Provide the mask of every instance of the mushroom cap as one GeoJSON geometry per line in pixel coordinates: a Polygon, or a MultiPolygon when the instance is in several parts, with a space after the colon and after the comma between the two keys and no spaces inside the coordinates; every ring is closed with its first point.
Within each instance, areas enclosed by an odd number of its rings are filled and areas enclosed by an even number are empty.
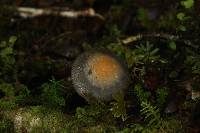
{"type": "Polygon", "coordinates": [[[78,94],[87,99],[87,96],[91,96],[98,100],[103,101],[108,101],[112,99],[112,95],[117,92],[122,91],[128,87],[129,79],[128,73],[128,69],[125,63],[109,51],[95,50],[91,50],[80,55],[75,61],[72,67],[72,79],[74,87],[78,94]]]}

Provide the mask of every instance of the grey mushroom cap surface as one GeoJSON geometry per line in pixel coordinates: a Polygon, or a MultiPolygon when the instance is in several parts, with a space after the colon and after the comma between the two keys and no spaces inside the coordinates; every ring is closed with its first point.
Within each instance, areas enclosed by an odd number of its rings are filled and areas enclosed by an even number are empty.
{"type": "Polygon", "coordinates": [[[89,96],[101,101],[108,101],[112,100],[112,95],[120,91],[123,91],[128,87],[129,83],[129,75],[127,66],[123,62],[121,59],[113,54],[107,51],[97,50],[92,50],[82,54],[77,58],[73,64],[72,69],[72,79],[73,85],[78,94],[86,99],[89,96]]]}

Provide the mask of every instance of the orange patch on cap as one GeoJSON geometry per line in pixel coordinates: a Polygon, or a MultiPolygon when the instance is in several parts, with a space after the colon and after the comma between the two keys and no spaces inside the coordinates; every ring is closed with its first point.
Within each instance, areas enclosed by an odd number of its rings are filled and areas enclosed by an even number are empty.
{"type": "Polygon", "coordinates": [[[107,85],[111,84],[116,80],[118,79],[120,72],[121,69],[118,63],[114,58],[104,55],[95,55],[97,56],[93,56],[89,62],[88,62],[90,67],[91,73],[91,77],[93,82],[97,83],[97,85],[107,85]]]}

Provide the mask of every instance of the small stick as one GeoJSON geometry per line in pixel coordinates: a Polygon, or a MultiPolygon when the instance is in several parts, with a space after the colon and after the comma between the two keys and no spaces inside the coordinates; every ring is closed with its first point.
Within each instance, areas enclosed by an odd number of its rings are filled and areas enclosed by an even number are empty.
{"type": "Polygon", "coordinates": [[[46,9],[38,8],[22,7],[17,7],[17,11],[18,11],[20,16],[24,18],[28,18],[44,15],[56,15],[64,17],[73,18],[77,18],[81,16],[97,17],[103,20],[104,20],[104,17],[101,15],[95,12],[94,9],[90,8],[83,10],[78,11],[70,10],[68,8],[68,10],[60,8],[61,9],[57,8],[52,8],[46,9]]]}
{"type": "Polygon", "coordinates": [[[146,34],[139,34],[132,36],[127,37],[127,38],[122,40],[122,43],[126,45],[136,41],[138,41],[142,39],[147,37],[156,38],[162,38],[167,40],[171,40],[178,41],[182,42],[188,46],[195,48],[195,49],[199,47],[194,45],[193,45],[191,41],[189,40],[185,40],[179,36],[169,34],[163,33],[150,33],[146,34]]]}

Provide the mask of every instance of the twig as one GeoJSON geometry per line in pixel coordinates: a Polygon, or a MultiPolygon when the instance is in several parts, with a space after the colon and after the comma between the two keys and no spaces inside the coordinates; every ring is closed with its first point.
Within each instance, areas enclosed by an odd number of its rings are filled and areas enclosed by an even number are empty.
{"type": "Polygon", "coordinates": [[[182,42],[188,46],[196,49],[197,48],[199,47],[194,45],[193,45],[191,41],[189,40],[185,40],[179,36],[169,34],[163,33],[149,33],[147,34],[138,34],[134,36],[130,36],[125,39],[122,40],[122,43],[126,45],[136,41],[142,40],[142,39],[147,37],[156,38],[162,38],[168,40],[178,41],[182,42]]]}
{"type": "Polygon", "coordinates": [[[134,36],[131,36],[121,41],[125,44],[128,44],[132,42],[140,40],[146,37],[161,38],[171,40],[177,40],[181,38],[178,36],[168,34],[164,33],[149,33],[147,34],[138,34],[134,36]]]}
{"type": "Polygon", "coordinates": [[[90,8],[84,10],[78,11],[71,10],[67,9],[67,10],[62,8],[58,9],[60,8],[52,8],[46,9],[38,8],[22,7],[17,7],[17,10],[20,16],[24,18],[28,18],[44,15],[55,15],[64,17],[73,18],[77,18],[81,16],[97,17],[103,20],[104,20],[104,17],[101,15],[95,12],[94,9],[90,8]]]}
{"type": "Polygon", "coordinates": [[[123,45],[124,44],[128,44],[142,39],[143,37],[143,35],[139,34],[138,35],[132,36],[127,37],[127,38],[122,40],[123,45]]]}

